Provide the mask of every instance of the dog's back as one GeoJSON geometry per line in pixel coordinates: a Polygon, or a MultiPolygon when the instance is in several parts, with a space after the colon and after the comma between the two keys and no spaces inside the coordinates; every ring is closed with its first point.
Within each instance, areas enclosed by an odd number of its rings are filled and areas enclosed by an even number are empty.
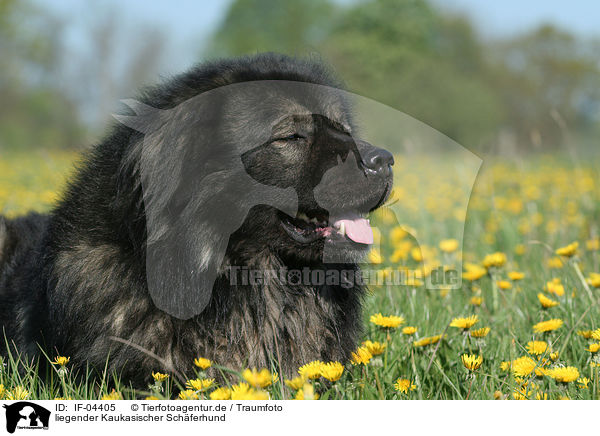
{"type": "Polygon", "coordinates": [[[19,341],[14,335],[15,326],[19,323],[19,313],[23,312],[28,304],[35,304],[33,296],[36,290],[28,286],[23,286],[26,279],[23,275],[24,263],[33,262],[40,257],[36,255],[36,248],[44,236],[49,216],[32,213],[25,216],[10,220],[0,215],[0,356],[4,355],[5,341],[5,334],[9,337],[11,342],[19,341]],[[21,289],[29,289],[32,295],[26,295],[21,289]]]}

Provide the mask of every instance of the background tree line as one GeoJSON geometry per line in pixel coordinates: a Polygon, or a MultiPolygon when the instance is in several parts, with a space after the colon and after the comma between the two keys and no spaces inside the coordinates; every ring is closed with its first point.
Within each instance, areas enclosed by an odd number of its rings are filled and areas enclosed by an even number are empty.
{"type": "MultiPolygon", "coordinates": [[[[575,137],[578,143],[593,147],[600,128],[600,42],[583,39],[551,25],[544,25],[515,37],[491,41],[484,40],[465,16],[443,12],[425,0],[366,0],[342,4],[328,0],[292,0],[281,2],[266,0],[234,0],[198,59],[269,51],[321,57],[338,71],[351,91],[385,103],[426,123],[473,150],[548,149],[563,144],[567,133],[575,137]]],[[[111,15],[95,21],[91,29],[89,59],[69,59],[61,49],[60,22],[32,4],[7,0],[0,0],[0,95],[4,103],[0,107],[0,146],[80,146],[89,132],[96,132],[107,118],[111,101],[131,94],[132,88],[156,77],[164,51],[164,33],[157,29],[143,29],[143,37],[128,46],[127,62],[119,64],[118,41],[119,24],[111,15]],[[71,62],[80,63],[79,74],[65,84],[63,68],[71,62]]]]}

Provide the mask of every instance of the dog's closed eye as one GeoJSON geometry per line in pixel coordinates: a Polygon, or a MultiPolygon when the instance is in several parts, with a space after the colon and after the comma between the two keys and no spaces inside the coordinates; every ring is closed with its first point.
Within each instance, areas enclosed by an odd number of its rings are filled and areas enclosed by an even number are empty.
{"type": "Polygon", "coordinates": [[[295,133],[289,135],[278,137],[272,140],[271,143],[279,147],[284,147],[289,145],[293,145],[301,143],[307,139],[307,137],[299,133],[295,133]]]}
{"type": "Polygon", "coordinates": [[[294,133],[283,137],[277,138],[273,141],[296,141],[306,139],[306,136],[303,135],[298,133],[294,133]]]}

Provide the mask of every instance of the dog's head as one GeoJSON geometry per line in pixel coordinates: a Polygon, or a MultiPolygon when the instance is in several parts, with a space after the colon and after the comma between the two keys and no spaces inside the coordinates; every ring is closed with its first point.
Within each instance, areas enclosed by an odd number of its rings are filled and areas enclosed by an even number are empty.
{"type": "Polygon", "coordinates": [[[243,227],[233,235],[235,239],[251,236],[253,240],[269,246],[282,256],[305,262],[358,261],[373,242],[373,234],[367,218],[368,213],[382,204],[391,190],[393,157],[388,151],[376,147],[355,137],[347,101],[343,92],[304,85],[284,84],[263,103],[281,108],[270,116],[255,114],[256,123],[265,127],[271,135],[265,142],[241,155],[247,173],[262,184],[284,188],[292,187],[298,196],[297,213],[292,215],[272,207],[258,207],[252,210],[243,227]]]}
{"type": "Polygon", "coordinates": [[[142,184],[146,221],[146,266],[149,290],[157,306],[179,318],[188,318],[201,312],[209,304],[212,288],[224,259],[236,263],[268,251],[287,261],[310,264],[332,261],[356,262],[374,240],[366,215],[385,201],[391,189],[393,157],[390,153],[355,137],[350,105],[344,91],[311,82],[306,76],[303,81],[269,80],[267,72],[262,79],[222,86],[200,94],[168,110],[157,110],[141,103],[127,102],[137,114],[133,117],[117,116],[123,123],[144,133],[143,145],[132,148],[129,158],[135,160],[142,184]],[[334,259],[323,258],[325,253],[334,253],[334,259]]]}

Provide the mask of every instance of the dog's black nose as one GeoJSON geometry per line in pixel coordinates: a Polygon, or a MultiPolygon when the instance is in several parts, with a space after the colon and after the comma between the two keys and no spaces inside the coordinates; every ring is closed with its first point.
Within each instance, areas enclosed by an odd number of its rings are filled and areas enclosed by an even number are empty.
{"type": "Polygon", "coordinates": [[[382,173],[386,174],[390,172],[391,168],[390,168],[394,163],[394,159],[392,154],[386,150],[374,147],[367,151],[363,157],[363,161],[365,168],[376,173],[382,173]]]}

